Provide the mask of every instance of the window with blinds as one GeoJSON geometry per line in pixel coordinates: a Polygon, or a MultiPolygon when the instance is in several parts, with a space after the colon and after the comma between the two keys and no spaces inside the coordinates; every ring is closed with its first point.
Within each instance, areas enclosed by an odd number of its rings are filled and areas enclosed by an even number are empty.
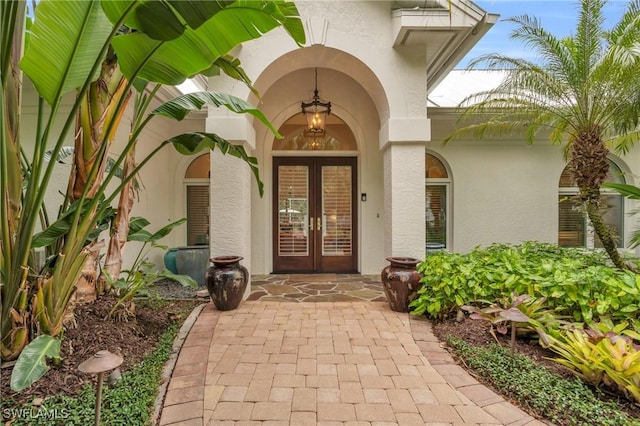
{"type": "Polygon", "coordinates": [[[444,164],[439,158],[432,154],[427,153],[425,156],[426,184],[425,196],[426,246],[427,253],[447,248],[448,244],[448,229],[449,231],[448,216],[449,202],[448,195],[450,180],[449,174],[444,164]]]}
{"type": "Polygon", "coordinates": [[[426,191],[426,239],[427,243],[438,243],[446,247],[446,236],[447,224],[446,217],[447,195],[447,186],[443,184],[427,184],[426,191]]]}
{"type": "Polygon", "coordinates": [[[278,169],[278,256],[309,256],[309,243],[307,231],[308,215],[308,208],[309,166],[291,166],[281,165],[278,169]]]}
{"type": "Polygon", "coordinates": [[[327,256],[351,256],[352,252],[352,166],[322,166],[322,216],[323,224],[322,255],[327,256]]]}
{"type": "Polygon", "coordinates": [[[187,185],[187,245],[207,245],[209,242],[209,185],[187,185]]]}
{"type": "Polygon", "coordinates": [[[187,245],[197,245],[208,245],[209,241],[209,194],[210,156],[208,152],[193,159],[189,165],[184,175],[186,187],[187,245]]]}
{"type": "MultiPolygon", "coordinates": [[[[602,245],[597,236],[589,227],[585,211],[577,201],[578,189],[572,176],[568,165],[561,175],[559,183],[559,210],[558,245],[568,247],[594,247],[601,248],[602,245]]],[[[601,190],[603,205],[603,218],[605,222],[613,231],[618,247],[624,247],[623,235],[624,229],[624,200],[622,195],[602,188],[601,190]]],[[[623,171],[613,161],[609,160],[609,171],[606,182],[625,183],[623,171]]]]}

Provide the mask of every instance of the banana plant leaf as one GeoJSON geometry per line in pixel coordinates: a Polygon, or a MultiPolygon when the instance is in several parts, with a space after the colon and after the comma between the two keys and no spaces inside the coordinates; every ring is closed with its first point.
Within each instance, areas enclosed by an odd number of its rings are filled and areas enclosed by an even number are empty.
{"type": "Polygon", "coordinates": [[[153,233],[153,234],[139,226],[143,223],[146,222],[148,226],[149,223],[145,218],[132,218],[132,222],[135,222],[136,226],[130,226],[130,231],[128,235],[127,241],[150,242],[155,242],[166,236],[176,227],[181,225],[186,222],[187,218],[183,218],[176,221],[172,222],[153,233]]]}
{"type": "MultiPolygon", "coordinates": [[[[147,14],[151,19],[133,22],[125,21],[146,31],[119,35],[113,38],[112,45],[117,54],[120,66],[126,76],[136,75],[142,79],[169,85],[176,85],[181,83],[187,78],[210,68],[217,59],[225,55],[236,46],[244,42],[255,39],[277,27],[282,26],[299,46],[305,42],[305,35],[301,20],[297,16],[297,9],[293,3],[284,1],[267,1],[241,0],[229,3],[217,2],[222,7],[217,11],[212,8],[203,11],[214,14],[208,20],[200,19],[198,27],[185,26],[184,31],[174,39],[162,41],[149,36],[164,31],[162,21],[156,23],[154,13],[166,19],[170,19],[166,13],[144,2],[139,7],[149,7],[147,14]],[[150,28],[157,24],[156,30],[150,28]]],[[[128,1],[114,2],[105,2],[105,12],[113,22],[122,12],[128,1]]]]}
{"type": "MultiPolygon", "coordinates": [[[[76,202],[58,217],[56,221],[49,225],[47,228],[33,236],[32,245],[33,248],[45,247],[51,245],[57,240],[67,235],[72,225],[73,216],[81,203],[76,202]]],[[[110,207],[100,211],[103,213],[98,220],[95,229],[87,235],[85,244],[95,240],[101,232],[109,228],[109,224],[116,212],[114,208],[110,207]]],[[[82,204],[84,208],[91,203],[91,199],[85,199],[82,204]]]]}
{"type": "Polygon", "coordinates": [[[12,373],[10,386],[13,390],[18,392],[26,388],[43,376],[49,369],[46,363],[46,357],[52,357],[56,358],[60,356],[60,350],[61,340],[47,335],[41,335],[35,339],[28,345],[24,349],[20,355],[15,365],[12,373]]]}
{"type": "Polygon", "coordinates": [[[264,185],[260,178],[259,171],[257,164],[257,158],[249,156],[241,145],[235,145],[215,134],[203,132],[191,132],[172,137],[164,142],[171,143],[178,152],[184,155],[190,155],[195,154],[204,150],[213,150],[217,147],[223,154],[233,156],[241,159],[249,165],[257,183],[260,196],[264,194],[264,185]]]}
{"type": "Polygon", "coordinates": [[[217,92],[195,92],[189,94],[183,95],[165,103],[151,112],[154,115],[159,115],[179,121],[183,119],[192,111],[199,110],[206,105],[212,105],[217,107],[224,106],[234,113],[247,113],[258,119],[274,133],[276,137],[281,138],[277,131],[260,110],[244,100],[228,94],[217,92]]]}
{"type": "Polygon", "coordinates": [[[20,63],[21,68],[33,83],[41,96],[51,105],[68,92],[82,86],[90,74],[97,79],[99,67],[93,67],[102,54],[112,29],[112,25],[103,13],[99,2],[85,1],[41,1],[35,9],[35,19],[31,30],[33,35],[30,39],[28,46],[20,63]]]}

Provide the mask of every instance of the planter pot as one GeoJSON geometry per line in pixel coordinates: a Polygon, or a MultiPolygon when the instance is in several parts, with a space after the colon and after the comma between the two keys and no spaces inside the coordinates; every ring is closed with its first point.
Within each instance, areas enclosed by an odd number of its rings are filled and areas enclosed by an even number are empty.
{"type": "Polygon", "coordinates": [[[205,285],[205,276],[209,263],[209,246],[186,246],[184,247],[178,247],[175,255],[176,269],[178,274],[187,275],[194,279],[199,285],[205,285]]]}
{"type": "Polygon", "coordinates": [[[165,268],[172,272],[172,273],[177,274],[176,258],[176,254],[178,250],[179,249],[175,247],[173,248],[169,248],[163,257],[165,268]]]}
{"type": "Polygon", "coordinates": [[[385,259],[391,263],[384,268],[381,274],[381,278],[386,296],[392,310],[398,312],[408,312],[408,305],[415,297],[416,293],[420,286],[420,277],[415,268],[420,261],[419,259],[404,257],[390,257],[385,259]]]}
{"type": "Polygon", "coordinates": [[[249,278],[247,269],[239,263],[243,258],[239,256],[223,256],[210,259],[213,264],[208,270],[206,279],[208,291],[212,301],[218,310],[224,311],[236,309],[239,305],[243,298],[249,278]]]}

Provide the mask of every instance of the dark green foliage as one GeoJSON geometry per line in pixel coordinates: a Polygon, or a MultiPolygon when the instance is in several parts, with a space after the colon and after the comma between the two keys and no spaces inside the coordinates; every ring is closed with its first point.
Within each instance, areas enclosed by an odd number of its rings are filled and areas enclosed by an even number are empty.
{"type": "Polygon", "coordinates": [[[509,398],[517,401],[520,406],[529,408],[541,414],[558,425],[587,425],[599,426],[640,425],[640,420],[630,418],[614,403],[606,403],[597,398],[593,390],[577,379],[567,379],[559,377],[547,369],[537,365],[527,357],[519,354],[511,355],[507,349],[497,345],[493,345],[487,348],[474,347],[457,338],[448,337],[448,343],[465,363],[509,398]]]}
{"type": "Polygon", "coordinates": [[[628,320],[633,324],[640,315],[640,278],[630,271],[622,271],[608,266],[602,253],[588,250],[562,248],[554,244],[527,242],[519,245],[495,244],[485,248],[478,248],[467,254],[459,254],[442,252],[428,256],[418,267],[423,285],[414,301],[410,304],[414,314],[424,314],[437,319],[446,318],[459,307],[480,300],[494,301],[514,292],[528,295],[533,298],[547,298],[546,305],[558,315],[566,315],[577,321],[592,322],[606,316],[619,320],[628,320]]]}

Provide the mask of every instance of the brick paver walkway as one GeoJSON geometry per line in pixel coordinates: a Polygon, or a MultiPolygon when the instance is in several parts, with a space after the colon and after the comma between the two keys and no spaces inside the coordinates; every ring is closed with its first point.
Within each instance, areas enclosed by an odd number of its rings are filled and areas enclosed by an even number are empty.
{"type": "Polygon", "coordinates": [[[220,312],[210,302],[201,312],[183,344],[170,380],[159,421],[160,425],[327,425],[544,425],[480,384],[454,362],[432,334],[430,322],[391,311],[386,302],[339,302],[309,303],[244,301],[236,311],[220,312]]]}

